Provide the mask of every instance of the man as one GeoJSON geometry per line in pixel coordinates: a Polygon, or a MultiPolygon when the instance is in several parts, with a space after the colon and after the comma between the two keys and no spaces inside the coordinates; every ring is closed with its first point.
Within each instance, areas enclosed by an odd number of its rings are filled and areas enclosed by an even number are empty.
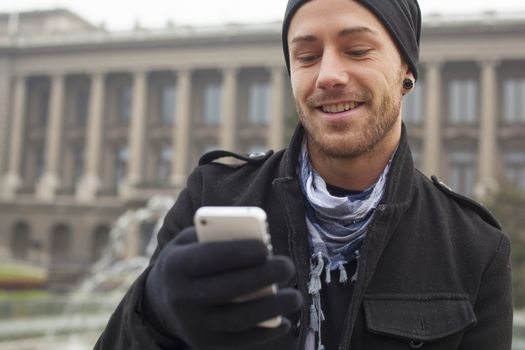
{"type": "Polygon", "coordinates": [[[416,0],[290,0],[283,23],[283,46],[300,122],[287,150],[245,160],[244,166],[233,167],[212,161],[229,153],[217,152],[205,155],[167,217],[159,236],[159,246],[147,271],[136,281],[112,317],[95,348],[102,349],[334,349],[510,349],[512,316],[508,238],[502,233],[496,220],[476,203],[447,189],[436,180],[430,181],[414,169],[400,115],[402,97],[412,91],[417,72],[421,14],[416,0]],[[206,205],[259,206],[267,211],[274,254],[269,257],[263,244],[255,241],[196,243],[192,220],[196,208],[206,205]],[[280,288],[275,295],[239,303],[231,299],[276,282],[280,288]],[[258,327],[259,323],[278,315],[285,316],[277,328],[258,327]]]}

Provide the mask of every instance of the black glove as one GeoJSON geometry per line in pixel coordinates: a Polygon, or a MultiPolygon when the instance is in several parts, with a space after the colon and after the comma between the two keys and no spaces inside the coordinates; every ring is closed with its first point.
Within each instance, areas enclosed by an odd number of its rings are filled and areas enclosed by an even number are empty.
{"type": "Polygon", "coordinates": [[[293,264],[289,258],[281,256],[269,256],[266,246],[261,242],[253,240],[220,242],[197,243],[194,227],[184,230],[172,241],[164,247],[147,278],[144,304],[147,321],[162,328],[156,330],[182,340],[191,347],[202,350],[218,347],[243,347],[264,343],[284,335],[290,328],[290,322],[283,316],[281,325],[275,328],[263,328],[256,324],[277,316],[289,314],[300,309],[302,302],[301,294],[297,290],[291,289],[280,290],[275,294],[243,302],[231,302],[236,297],[242,296],[271,284],[288,281],[294,274],[293,264]]]}

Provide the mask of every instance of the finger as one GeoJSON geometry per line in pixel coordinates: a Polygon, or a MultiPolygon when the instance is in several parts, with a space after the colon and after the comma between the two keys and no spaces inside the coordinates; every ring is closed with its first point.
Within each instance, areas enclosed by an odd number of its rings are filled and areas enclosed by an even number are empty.
{"type": "Polygon", "coordinates": [[[243,296],[262,288],[290,280],[293,276],[295,271],[293,264],[289,258],[282,256],[271,256],[264,264],[255,266],[248,268],[234,270],[219,274],[193,279],[189,281],[188,289],[190,290],[193,298],[200,303],[207,304],[215,304],[226,303],[237,297],[243,296]]]}
{"type": "Polygon", "coordinates": [[[210,308],[208,314],[209,316],[205,322],[210,330],[220,332],[238,332],[248,330],[255,327],[259,327],[259,323],[272,319],[278,316],[290,314],[300,309],[303,301],[300,292],[294,289],[284,289],[275,294],[248,301],[237,303],[231,303],[210,308]]]}
{"type": "Polygon", "coordinates": [[[243,241],[213,242],[194,244],[191,248],[184,251],[184,256],[181,256],[184,270],[189,277],[195,277],[206,276],[263,264],[266,260],[268,255],[268,251],[266,246],[262,242],[254,240],[241,240],[243,241]]]}

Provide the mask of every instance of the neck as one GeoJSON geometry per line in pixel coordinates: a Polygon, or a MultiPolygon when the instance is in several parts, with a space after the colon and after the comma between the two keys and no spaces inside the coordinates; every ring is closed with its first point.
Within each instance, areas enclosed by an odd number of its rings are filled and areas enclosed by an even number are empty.
{"type": "Polygon", "coordinates": [[[401,133],[401,124],[397,123],[381,142],[377,144],[369,151],[362,155],[352,158],[340,158],[330,157],[316,148],[308,146],[310,160],[313,167],[328,184],[352,191],[362,191],[370,187],[377,181],[387,165],[392,155],[399,144],[401,133]]]}

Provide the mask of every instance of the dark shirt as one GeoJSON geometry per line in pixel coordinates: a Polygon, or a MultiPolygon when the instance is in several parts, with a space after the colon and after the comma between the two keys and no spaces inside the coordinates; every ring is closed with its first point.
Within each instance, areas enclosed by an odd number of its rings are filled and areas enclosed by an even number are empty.
{"type": "MultiPolygon", "coordinates": [[[[322,309],[326,320],[322,324],[321,334],[322,342],[326,350],[337,350],[341,337],[345,319],[348,312],[353,291],[354,284],[350,281],[351,276],[355,273],[356,263],[357,262],[353,261],[345,265],[349,281],[345,283],[339,283],[339,271],[332,271],[332,282],[328,284],[323,280],[321,294],[322,309]]],[[[331,195],[339,197],[346,197],[350,195],[355,195],[361,193],[358,191],[352,191],[331,185],[327,183],[327,189],[331,195]]]]}
{"type": "Polygon", "coordinates": [[[339,282],[339,271],[332,271],[331,283],[327,284],[323,280],[321,292],[320,291],[322,308],[326,320],[322,323],[321,336],[322,342],[326,350],[337,350],[340,342],[345,318],[349,310],[351,298],[353,293],[354,285],[350,280],[355,271],[356,265],[355,260],[345,265],[349,281],[343,284],[339,282]]]}

